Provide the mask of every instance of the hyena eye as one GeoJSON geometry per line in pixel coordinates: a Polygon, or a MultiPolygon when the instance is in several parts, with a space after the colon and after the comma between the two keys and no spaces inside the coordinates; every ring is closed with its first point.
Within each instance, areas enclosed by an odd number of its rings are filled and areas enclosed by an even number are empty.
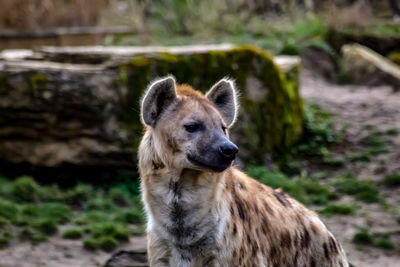
{"type": "Polygon", "coordinates": [[[201,129],[202,125],[201,127],[201,124],[197,123],[194,123],[190,124],[184,125],[185,130],[188,132],[192,133],[197,131],[201,129]]]}

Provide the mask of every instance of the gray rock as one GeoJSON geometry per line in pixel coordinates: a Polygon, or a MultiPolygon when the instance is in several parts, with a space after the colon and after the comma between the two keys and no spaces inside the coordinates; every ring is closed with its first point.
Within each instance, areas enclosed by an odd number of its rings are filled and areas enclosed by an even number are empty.
{"type": "Polygon", "coordinates": [[[0,59],[0,168],[2,172],[12,170],[19,173],[48,172],[51,179],[56,179],[68,172],[65,178],[87,176],[98,178],[108,172],[129,171],[133,176],[136,172],[136,149],[142,134],[142,126],[139,119],[139,100],[145,87],[152,79],[169,74],[175,75],[179,83],[187,83],[205,92],[213,83],[225,76],[235,78],[241,94],[241,115],[231,134],[241,149],[240,158],[244,160],[252,159],[261,161],[269,154],[277,155],[290,147],[301,135],[303,117],[302,102],[298,90],[298,59],[275,59],[287,75],[283,75],[268,54],[256,47],[238,47],[228,44],[222,45],[170,47],[76,47],[56,48],[46,47],[34,55],[35,61],[30,53],[17,54],[12,60],[0,59]]]}
{"type": "Polygon", "coordinates": [[[350,81],[358,84],[373,85],[391,85],[396,89],[400,89],[400,68],[392,62],[367,47],[357,44],[343,45],[341,52],[343,56],[342,63],[343,70],[345,74],[350,80],[350,81]]]}

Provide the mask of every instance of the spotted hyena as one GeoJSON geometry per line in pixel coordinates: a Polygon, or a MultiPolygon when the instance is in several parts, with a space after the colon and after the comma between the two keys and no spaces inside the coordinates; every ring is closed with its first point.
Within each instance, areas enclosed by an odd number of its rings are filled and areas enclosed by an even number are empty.
{"type": "Polygon", "coordinates": [[[219,80],[205,95],[187,85],[176,85],[174,77],[169,77],[152,82],[146,92],[141,104],[141,117],[146,129],[139,150],[139,165],[143,198],[148,220],[147,227],[149,266],[325,266],[348,266],[344,251],[316,214],[280,190],[275,190],[256,181],[231,164],[239,148],[229,140],[228,130],[235,122],[238,110],[237,95],[233,81],[226,79],[219,80]]]}

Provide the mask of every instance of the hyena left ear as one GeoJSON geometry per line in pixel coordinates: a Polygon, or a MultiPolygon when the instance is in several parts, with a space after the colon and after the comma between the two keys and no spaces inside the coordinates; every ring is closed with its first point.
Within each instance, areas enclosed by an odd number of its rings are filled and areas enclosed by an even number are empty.
{"type": "Polygon", "coordinates": [[[150,84],[146,91],[141,103],[141,112],[142,122],[147,125],[154,127],[157,121],[160,117],[163,112],[173,103],[177,100],[177,95],[175,89],[176,85],[174,77],[168,75],[168,77],[157,80],[150,84]]]}
{"type": "Polygon", "coordinates": [[[234,123],[236,119],[238,110],[237,95],[234,82],[232,80],[224,78],[218,82],[205,94],[209,101],[211,101],[218,110],[219,111],[228,127],[231,127],[234,123]]]}

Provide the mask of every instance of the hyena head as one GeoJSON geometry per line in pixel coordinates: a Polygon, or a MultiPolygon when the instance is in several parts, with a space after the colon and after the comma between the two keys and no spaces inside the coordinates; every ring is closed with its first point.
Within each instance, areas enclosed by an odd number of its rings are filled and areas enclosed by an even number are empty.
{"type": "Polygon", "coordinates": [[[194,90],[189,86],[185,85],[176,86],[175,79],[170,76],[151,83],[144,96],[141,105],[142,122],[147,126],[147,130],[151,132],[151,138],[154,145],[154,152],[163,165],[171,168],[194,169],[204,171],[222,172],[231,165],[238,151],[237,146],[229,140],[228,131],[235,121],[237,113],[237,96],[233,81],[224,78],[218,82],[204,95],[198,91],[194,90]]]}

